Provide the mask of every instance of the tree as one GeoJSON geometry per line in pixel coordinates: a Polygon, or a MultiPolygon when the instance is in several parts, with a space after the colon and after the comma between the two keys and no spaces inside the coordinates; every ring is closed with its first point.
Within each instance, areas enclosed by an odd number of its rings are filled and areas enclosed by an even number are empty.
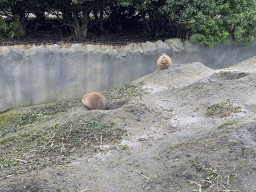
{"type": "MultiPolygon", "coordinates": [[[[38,16],[44,16],[45,4],[48,5],[46,4],[52,0],[44,0],[46,1],[38,0],[0,0],[0,9],[2,14],[6,17],[7,17],[8,22],[1,20],[0,25],[0,26],[2,33],[6,33],[8,31],[9,36],[11,37],[24,35],[26,31],[26,27],[28,23],[28,17],[29,13],[34,13],[38,16]]],[[[40,19],[44,19],[42,18],[37,18],[40,19]]]]}
{"type": "Polygon", "coordinates": [[[25,33],[24,27],[25,25],[25,10],[23,7],[22,1],[17,1],[15,0],[11,1],[7,1],[1,0],[0,3],[0,8],[3,13],[7,16],[9,21],[2,19],[0,21],[0,29],[1,33],[0,38],[3,34],[7,34],[7,35],[12,38],[16,36],[23,36],[25,33]]]}
{"type": "Polygon", "coordinates": [[[127,20],[127,16],[128,14],[132,15],[134,11],[132,6],[130,5],[133,5],[131,0],[72,0],[72,7],[71,5],[73,16],[73,23],[75,34],[79,39],[84,39],[86,38],[89,27],[90,18],[90,14],[93,12],[97,27],[97,29],[101,31],[98,33],[102,33],[104,29],[103,26],[103,13],[107,8],[110,9],[110,16],[112,20],[117,32],[122,32],[122,27],[123,23],[127,20]],[[98,25],[98,20],[100,19],[100,25],[98,25]],[[100,13],[100,17],[99,19],[98,17],[98,13],[100,13]],[[133,11],[132,13],[130,12],[133,11]]]}
{"type": "Polygon", "coordinates": [[[8,23],[4,20],[0,20],[0,39],[2,36],[2,34],[6,34],[11,38],[15,37],[16,36],[24,36],[25,32],[24,31],[21,27],[19,19],[19,15],[15,14],[12,21],[8,23]]]}
{"type": "Polygon", "coordinates": [[[98,22],[98,11],[100,11],[100,23],[101,23],[98,28],[99,30],[103,31],[103,11],[104,7],[108,1],[106,0],[58,0],[53,7],[51,12],[53,13],[56,12],[56,9],[61,11],[62,15],[56,14],[56,15],[59,20],[59,21],[63,23],[63,25],[67,26],[72,30],[75,35],[75,37],[81,40],[86,39],[89,27],[89,24],[91,20],[90,15],[90,14],[94,13],[95,18],[98,22]]]}
{"type": "Polygon", "coordinates": [[[165,0],[141,0],[135,4],[136,9],[142,12],[142,17],[144,22],[144,26],[146,27],[148,31],[154,35],[156,39],[161,33],[165,33],[163,31],[163,29],[168,23],[169,22],[167,13],[160,10],[162,10],[162,9],[165,5],[167,1],[165,0]]]}
{"type": "Polygon", "coordinates": [[[168,0],[166,6],[162,10],[163,12],[168,13],[170,19],[180,20],[182,22],[188,22],[190,28],[195,34],[191,40],[194,41],[199,41],[203,45],[207,45],[212,47],[215,44],[219,42],[225,44],[230,43],[226,39],[229,35],[233,36],[235,40],[243,42],[243,46],[250,45],[254,38],[256,22],[255,20],[256,10],[255,0],[189,0],[191,1],[183,0],[178,1],[168,0]]]}

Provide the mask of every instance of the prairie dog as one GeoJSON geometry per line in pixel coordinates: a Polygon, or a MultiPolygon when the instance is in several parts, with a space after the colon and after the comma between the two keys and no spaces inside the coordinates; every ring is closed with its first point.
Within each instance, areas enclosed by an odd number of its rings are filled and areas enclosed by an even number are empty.
{"type": "Polygon", "coordinates": [[[159,58],[157,62],[158,65],[161,70],[163,69],[167,69],[170,68],[170,67],[172,63],[172,61],[170,57],[165,53],[163,53],[159,58]]]}
{"type": "Polygon", "coordinates": [[[90,93],[86,93],[82,98],[82,102],[85,106],[86,107],[90,109],[91,110],[104,110],[106,109],[105,98],[102,94],[96,92],[92,92],[90,93]]]}

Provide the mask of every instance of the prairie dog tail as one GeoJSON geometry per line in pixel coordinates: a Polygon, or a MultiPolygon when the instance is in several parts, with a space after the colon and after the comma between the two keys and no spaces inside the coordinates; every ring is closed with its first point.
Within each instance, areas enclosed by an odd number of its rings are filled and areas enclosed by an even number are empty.
{"type": "Polygon", "coordinates": [[[106,108],[106,102],[105,98],[102,94],[95,92],[90,92],[92,93],[87,93],[83,96],[82,101],[82,102],[85,106],[86,107],[90,109],[91,110],[105,110],[106,108]]]}

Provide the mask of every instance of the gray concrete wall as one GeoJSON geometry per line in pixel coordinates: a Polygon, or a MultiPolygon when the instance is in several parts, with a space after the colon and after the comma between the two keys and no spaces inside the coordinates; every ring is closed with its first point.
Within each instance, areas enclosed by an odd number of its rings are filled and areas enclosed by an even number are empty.
{"type": "Polygon", "coordinates": [[[253,46],[244,47],[238,42],[234,42],[231,38],[229,45],[218,44],[212,48],[201,46],[197,43],[192,43],[188,41],[182,42],[178,39],[171,39],[164,42],[161,41],[142,43],[141,46],[130,47],[126,47],[119,49],[107,48],[103,48],[93,45],[74,45],[69,48],[61,48],[56,45],[45,47],[35,47],[25,50],[12,49],[8,47],[3,47],[0,53],[0,111],[12,108],[39,104],[56,101],[69,100],[82,97],[86,92],[97,91],[101,91],[118,86],[122,86],[140,77],[148,74],[157,69],[156,63],[159,56],[164,52],[171,56],[174,64],[181,64],[195,62],[200,62],[213,69],[219,69],[250,58],[256,55],[256,44],[254,40],[253,46]]]}

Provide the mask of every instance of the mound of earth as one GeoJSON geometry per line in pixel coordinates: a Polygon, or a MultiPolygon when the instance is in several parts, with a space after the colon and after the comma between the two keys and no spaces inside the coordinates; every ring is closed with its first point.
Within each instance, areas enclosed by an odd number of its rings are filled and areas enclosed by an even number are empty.
{"type": "Polygon", "coordinates": [[[99,111],[89,111],[83,108],[81,101],[76,100],[68,102],[46,104],[6,112],[0,115],[8,118],[12,117],[10,121],[3,119],[0,125],[0,163],[0,191],[128,191],[256,191],[256,61],[256,57],[248,60],[220,70],[213,70],[200,63],[191,63],[180,65],[173,65],[170,69],[162,70],[157,70],[151,74],[143,77],[122,88],[113,89],[103,93],[111,104],[115,106],[109,110],[99,111]]]}

